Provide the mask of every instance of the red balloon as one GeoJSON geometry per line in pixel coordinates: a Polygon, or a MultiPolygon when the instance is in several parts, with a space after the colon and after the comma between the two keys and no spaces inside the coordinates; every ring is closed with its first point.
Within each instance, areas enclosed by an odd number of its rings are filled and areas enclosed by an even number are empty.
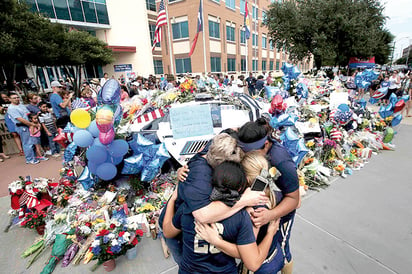
{"type": "Polygon", "coordinates": [[[66,148],[68,144],[67,145],[67,140],[66,135],[60,127],[58,130],[58,135],[52,140],[55,142],[59,143],[62,147],[66,148]]]}
{"type": "Polygon", "coordinates": [[[394,113],[396,113],[402,111],[405,106],[406,105],[404,100],[403,99],[399,101],[395,104],[394,113]]]}
{"type": "Polygon", "coordinates": [[[280,94],[276,94],[273,98],[271,104],[272,109],[276,109],[281,110],[283,107],[283,99],[280,94]]]}

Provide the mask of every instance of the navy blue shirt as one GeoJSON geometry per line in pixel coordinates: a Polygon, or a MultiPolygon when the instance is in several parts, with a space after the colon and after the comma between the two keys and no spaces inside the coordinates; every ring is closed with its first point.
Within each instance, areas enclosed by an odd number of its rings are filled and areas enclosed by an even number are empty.
{"type": "MultiPolygon", "coordinates": [[[[202,239],[196,234],[195,229],[194,218],[192,214],[184,214],[180,217],[176,214],[172,223],[183,232],[183,259],[180,266],[181,272],[188,273],[230,273],[237,274],[237,269],[235,259],[222,252],[212,245],[202,239]]],[[[245,245],[255,242],[255,237],[253,231],[252,223],[249,215],[245,210],[241,210],[232,216],[216,224],[220,234],[224,240],[239,245],[245,245]]],[[[182,206],[186,207],[186,204],[182,206]]]]}
{"type": "MultiPolygon", "coordinates": [[[[273,144],[268,154],[270,157],[270,164],[280,171],[281,175],[276,181],[276,184],[282,192],[283,195],[294,192],[299,189],[299,182],[295,164],[291,157],[286,148],[275,140],[272,140],[273,144]]],[[[286,220],[290,219],[295,213],[294,209],[293,211],[281,218],[286,220]]]]}

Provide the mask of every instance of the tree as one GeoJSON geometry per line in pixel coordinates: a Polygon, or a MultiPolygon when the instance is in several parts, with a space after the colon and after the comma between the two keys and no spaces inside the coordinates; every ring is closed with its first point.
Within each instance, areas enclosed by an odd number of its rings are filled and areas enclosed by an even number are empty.
{"type": "MultiPolygon", "coordinates": [[[[80,69],[84,64],[103,65],[113,62],[113,55],[111,51],[104,42],[86,32],[80,31],[69,31],[63,25],[51,23],[48,19],[39,14],[29,11],[28,6],[17,0],[2,0],[0,3],[0,65],[6,70],[8,81],[8,86],[12,88],[12,83],[15,78],[15,70],[16,64],[42,66],[51,66],[55,65],[68,66],[78,66],[80,73],[80,69]]],[[[79,88],[80,82],[80,76],[78,79],[75,89],[79,88]]]]}
{"type": "Polygon", "coordinates": [[[388,31],[384,30],[385,18],[382,13],[383,8],[378,0],[337,0],[333,1],[325,0],[291,0],[280,3],[276,2],[272,3],[263,24],[268,27],[270,39],[275,42],[278,49],[285,48],[290,54],[291,60],[301,60],[305,57],[313,55],[316,67],[320,68],[323,63],[329,65],[347,65],[349,58],[353,56],[360,57],[369,57],[379,53],[383,60],[389,56],[388,38],[392,39],[388,31]]]}

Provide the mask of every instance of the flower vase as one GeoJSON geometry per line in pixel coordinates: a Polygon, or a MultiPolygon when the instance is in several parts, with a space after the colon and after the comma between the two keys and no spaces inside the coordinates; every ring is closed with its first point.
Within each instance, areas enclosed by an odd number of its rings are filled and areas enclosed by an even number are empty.
{"type": "Polygon", "coordinates": [[[126,252],[126,256],[128,260],[132,260],[136,258],[137,256],[137,245],[132,248],[127,250],[126,252]]]}
{"type": "Polygon", "coordinates": [[[115,260],[113,259],[106,261],[102,264],[104,268],[107,272],[110,272],[114,270],[116,266],[115,260]]]}
{"type": "Polygon", "coordinates": [[[41,225],[36,227],[36,231],[37,231],[39,235],[44,235],[45,231],[45,224],[41,225]]]}

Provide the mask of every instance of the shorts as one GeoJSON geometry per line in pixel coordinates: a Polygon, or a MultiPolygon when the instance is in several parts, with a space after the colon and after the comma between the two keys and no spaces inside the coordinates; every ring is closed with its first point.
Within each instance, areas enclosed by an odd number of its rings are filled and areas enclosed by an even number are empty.
{"type": "Polygon", "coordinates": [[[388,89],[388,91],[386,95],[381,99],[385,100],[388,100],[389,99],[391,94],[397,91],[396,87],[395,89],[388,89]]]}
{"type": "Polygon", "coordinates": [[[9,132],[11,133],[16,132],[15,124],[14,124],[7,114],[4,117],[6,126],[9,132]]]}
{"type": "Polygon", "coordinates": [[[40,137],[36,137],[30,136],[32,144],[34,145],[42,143],[41,142],[41,141],[40,137]]]}

